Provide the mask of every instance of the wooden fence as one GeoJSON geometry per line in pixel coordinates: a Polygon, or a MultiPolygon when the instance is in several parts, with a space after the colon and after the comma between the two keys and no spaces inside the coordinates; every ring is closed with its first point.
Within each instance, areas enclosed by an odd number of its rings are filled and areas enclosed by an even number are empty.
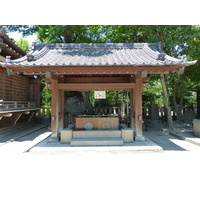
{"type": "MultiPolygon", "coordinates": [[[[122,111],[121,107],[103,107],[99,108],[95,108],[94,110],[94,114],[99,115],[108,115],[119,116],[120,122],[126,124],[128,127],[130,124],[130,107],[124,109],[124,115],[122,118],[121,111],[122,111]]],[[[42,120],[48,123],[50,123],[51,109],[51,107],[43,107],[45,108],[41,108],[39,112],[35,115],[42,121],[42,120]]],[[[183,111],[183,115],[185,120],[191,122],[193,119],[195,115],[196,111],[196,109],[192,109],[187,107],[184,107],[183,111]]],[[[64,121],[64,126],[66,127],[71,124],[75,124],[75,118],[76,116],[72,114],[65,114],[64,121]]],[[[143,119],[152,119],[150,107],[143,107],[143,119]]],[[[158,107],[157,112],[158,119],[163,119],[165,118],[164,111],[164,107],[158,107]]],[[[176,120],[176,113],[174,109],[172,107],[172,111],[171,113],[174,120],[176,120]]]]}
{"type": "Polygon", "coordinates": [[[15,100],[20,101],[26,101],[27,99],[27,94],[29,86],[28,79],[28,77],[27,76],[17,75],[17,74],[10,76],[8,76],[6,70],[2,68],[0,68],[0,99],[3,99],[9,101],[15,100]]]}

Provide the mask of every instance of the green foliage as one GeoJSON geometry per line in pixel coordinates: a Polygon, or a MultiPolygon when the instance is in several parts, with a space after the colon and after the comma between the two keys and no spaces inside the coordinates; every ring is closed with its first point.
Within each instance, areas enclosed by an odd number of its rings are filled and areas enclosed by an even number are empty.
{"type": "Polygon", "coordinates": [[[102,26],[96,26],[88,25],[90,26],[84,25],[55,25],[53,26],[49,25],[38,25],[37,35],[41,42],[48,43],[84,43],[101,42],[105,42],[105,38],[103,35],[106,30],[106,27],[102,26]]]}
{"type": "Polygon", "coordinates": [[[115,25],[111,26],[108,26],[109,29],[108,30],[106,36],[108,38],[114,43],[130,43],[135,42],[133,43],[146,42],[157,42],[155,38],[152,33],[149,33],[152,31],[150,26],[144,25],[115,25]],[[150,36],[152,37],[149,37],[150,36]]]}
{"type": "Polygon", "coordinates": [[[184,75],[188,77],[194,84],[194,88],[199,88],[200,90],[200,83],[199,79],[200,75],[200,64],[199,60],[200,50],[200,33],[199,35],[200,26],[193,26],[196,31],[196,35],[195,35],[191,38],[190,36],[190,41],[186,42],[188,43],[187,50],[186,55],[187,53],[187,58],[190,60],[197,60],[198,62],[196,64],[186,68],[185,71],[184,75]]]}
{"type": "Polygon", "coordinates": [[[47,84],[44,80],[45,79],[41,79],[42,85],[41,83],[41,87],[40,91],[41,90],[40,94],[41,98],[41,106],[44,107],[51,107],[51,93],[52,95],[51,89],[48,89],[48,85],[47,84]]]}
{"type": "Polygon", "coordinates": [[[7,25],[6,28],[7,26],[7,31],[12,32],[17,32],[15,31],[20,32],[21,32],[23,36],[26,36],[31,35],[37,32],[38,30],[38,25],[7,25]]]}
{"type": "Polygon", "coordinates": [[[106,99],[94,99],[94,91],[91,92],[90,97],[90,101],[94,107],[99,107],[103,106],[101,107],[117,106],[121,106],[121,101],[124,100],[128,103],[130,103],[129,92],[120,90],[118,91],[106,91],[106,99]]]}
{"type": "Polygon", "coordinates": [[[159,104],[157,105],[162,106],[163,104],[162,87],[160,80],[158,75],[152,75],[152,76],[149,81],[148,83],[148,87],[143,89],[143,104],[144,106],[148,106],[152,103],[159,104]]]}
{"type": "Polygon", "coordinates": [[[81,101],[83,101],[83,97],[80,92],[76,91],[64,91],[65,100],[69,98],[70,97],[76,97],[81,101]]]}
{"type": "Polygon", "coordinates": [[[16,41],[17,45],[26,52],[28,52],[29,48],[30,50],[30,46],[28,42],[28,41],[21,38],[20,39],[19,41],[16,41]]]}

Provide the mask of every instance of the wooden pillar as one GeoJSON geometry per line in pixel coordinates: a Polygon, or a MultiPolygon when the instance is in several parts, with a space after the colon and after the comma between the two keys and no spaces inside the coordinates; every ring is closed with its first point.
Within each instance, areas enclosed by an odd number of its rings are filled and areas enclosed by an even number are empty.
{"type": "Polygon", "coordinates": [[[59,113],[58,116],[59,114],[58,125],[58,130],[63,129],[64,125],[64,91],[62,90],[58,90],[58,103],[59,101],[58,109],[59,113]]]}
{"type": "Polygon", "coordinates": [[[52,100],[51,104],[52,102],[51,110],[52,108],[51,115],[51,138],[57,140],[58,138],[58,125],[59,115],[58,117],[59,113],[59,101],[58,103],[59,97],[58,86],[58,82],[57,78],[52,78],[51,80],[52,96],[52,100]]]}
{"type": "Polygon", "coordinates": [[[135,125],[136,133],[135,140],[145,140],[145,139],[142,132],[142,122],[143,124],[142,117],[142,79],[141,75],[137,74],[139,75],[136,75],[136,82],[134,92],[135,94],[133,98],[134,98],[134,103],[135,119],[135,125]]]}
{"type": "Polygon", "coordinates": [[[130,92],[130,116],[131,124],[131,128],[135,129],[135,114],[134,107],[135,109],[134,103],[135,93],[134,95],[135,90],[133,89],[131,89],[130,92]]]}

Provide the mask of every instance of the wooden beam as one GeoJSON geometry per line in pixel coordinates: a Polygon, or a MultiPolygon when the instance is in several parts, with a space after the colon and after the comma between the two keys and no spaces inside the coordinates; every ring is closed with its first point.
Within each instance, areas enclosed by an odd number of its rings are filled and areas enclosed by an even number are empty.
{"type": "Polygon", "coordinates": [[[22,50],[19,46],[14,43],[16,42],[14,42],[8,37],[3,33],[0,33],[0,37],[4,40],[4,43],[8,44],[11,48],[23,56],[26,55],[26,52],[22,50]]]}
{"type": "Polygon", "coordinates": [[[66,77],[65,80],[66,83],[130,83],[131,81],[131,77],[66,77]]]}
{"type": "Polygon", "coordinates": [[[21,57],[21,55],[17,52],[4,43],[1,43],[0,46],[0,48],[4,51],[6,55],[10,55],[12,58],[16,59],[21,57]]]}
{"type": "Polygon", "coordinates": [[[92,83],[94,84],[89,83],[85,83],[81,84],[75,83],[70,84],[70,83],[67,84],[61,83],[58,84],[58,89],[60,89],[68,91],[89,91],[111,90],[129,90],[135,87],[135,83],[92,83]]]}
{"type": "Polygon", "coordinates": [[[175,65],[170,66],[166,65],[167,66],[93,66],[89,67],[85,66],[78,66],[80,67],[74,66],[45,66],[47,67],[41,66],[34,67],[28,66],[11,66],[5,67],[11,69],[12,69],[14,73],[18,72],[22,73],[26,71],[27,75],[33,75],[33,71],[35,75],[45,75],[46,71],[53,74],[62,75],[68,74],[69,75],[77,74],[81,75],[92,74],[137,74],[142,72],[143,71],[147,71],[147,73],[152,74],[168,73],[170,71],[174,71],[178,72],[180,67],[188,66],[186,65],[175,65]]]}
{"type": "Polygon", "coordinates": [[[12,120],[13,118],[12,125],[15,125],[20,118],[22,114],[21,112],[16,112],[18,113],[13,113],[12,120]]]}
{"type": "MultiPolygon", "coordinates": [[[[41,75],[45,76],[46,72],[43,71],[39,72],[31,72],[33,71],[29,72],[26,68],[26,70],[22,70],[14,69],[12,67],[13,74],[18,74],[20,73],[25,75],[25,74],[30,76],[31,75],[41,75]]],[[[174,72],[178,73],[179,71],[179,69],[173,69],[175,70],[170,70],[166,71],[168,70],[158,71],[148,71],[148,74],[167,74],[171,71],[172,72],[174,72]]],[[[133,71],[128,74],[132,74],[131,75],[141,74],[141,71],[133,71]]],[[[58,71],[57,69],[57,74],[58,76],[62,76],[66,74],[62,71],[58,71]]],[[[75,72],[71,73],[66,73],[69,75],[80,75],[80,73],[78,72],[75,72]]],[[[121,74],[122,75],[126,74],[126,72],[124,71],[122,71],[121,74]]],[[[82,73],[82,75],[88,75],[87,73],[82,73]]],[[[96,76],[96,73],[92,73],[89,75],[94,75],[95,74],[96,76]]],[[[52,75],[56,73],[55,72],[51,72],[52,75]]],[[[113,75],[119,74],[117,73],[112,73],[113,75]]],[[[102,73],[99,73],[99,75],[102,75],[102,73]]],[[[107,73],[108,74],[112,75],[111,74],[111,73],[107,73]]]]}
{"type": "Polygon", "coordinates": [[[31,119],[37,111],[31,111],[28,118],[28,122],[30,122],[31,119]]]}
{"type": "Polygon", "coordinates": [[[0,117],[10,117],[14,114],[11,113],[0,113],[0,117]]]}

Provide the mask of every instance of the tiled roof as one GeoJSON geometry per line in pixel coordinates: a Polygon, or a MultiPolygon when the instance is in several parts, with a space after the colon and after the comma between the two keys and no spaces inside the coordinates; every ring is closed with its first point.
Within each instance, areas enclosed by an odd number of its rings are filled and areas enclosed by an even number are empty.
{"type": "Polygon", "coordinates": [[[0,65],[11,66],[20,66],[24,67],[31,66],[37,67],[44,66],[108,66],[152,66],[175,65],[190,65],[195,64],[196,61],[192,61],[188,62],[184,58],[180,59],[174,58],[165,54],[160,47],[159,43],[90,43],[69,43],[57,44],[36,44],[34,48],[25,56],[21,58],[14,60],[7,59],[6,64],[0,63],[0,65]]]}

